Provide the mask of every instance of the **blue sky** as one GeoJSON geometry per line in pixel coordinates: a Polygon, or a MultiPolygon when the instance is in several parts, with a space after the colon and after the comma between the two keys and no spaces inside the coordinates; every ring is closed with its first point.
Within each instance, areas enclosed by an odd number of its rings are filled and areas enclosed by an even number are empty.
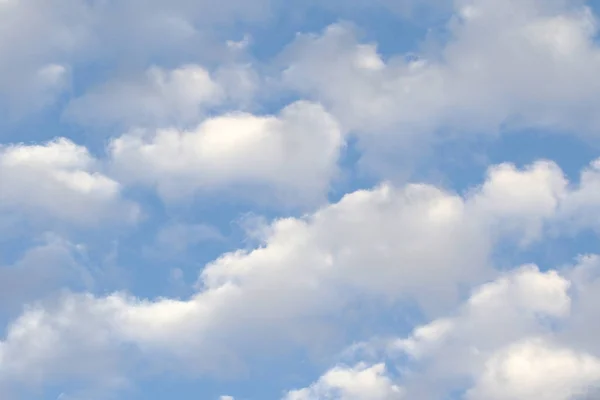
{"type": "Polygon", "coordinates": [[[247,0],[197,1],[4,0],[0,8],[0,398],[11,400],[199,399],[230,400],[529,400],[593,399],[600,393],[600,248],[600,160],[599,5],[581,0],[465,0],[443,1],[389,0],[247,0]]]}

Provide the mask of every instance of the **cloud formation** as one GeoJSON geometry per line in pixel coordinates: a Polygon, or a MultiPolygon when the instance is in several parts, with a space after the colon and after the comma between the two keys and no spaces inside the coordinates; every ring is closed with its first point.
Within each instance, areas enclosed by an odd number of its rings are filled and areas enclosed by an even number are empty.
{"type": "MultiPolygon", "coordinates": [[[[598,306],[592,313],[587,307],[589,303],[578,296],[590,289],[589,282],[581,286],[569,277],[583,268],[598,271],[598,256],[590,256],[577,265],[560,271],[552,270],[543,272],[533,265],[523,266],[475,289],[465,303],[451,316],[437,319],[416,328],[409,337],[374,341],[353,347],[354,358],[366,354],[369,359],[374,354],[386,355],[393,365],[397,363],[399,372],[393,375],[382,375],[380,383],[393,382],[385,387],[403,393],[405,398],[441,399],[448,393],[461,393],[460,399],[493,399],[498,400],[538,398],[557,400],[579,398],[597,389],[600,384],[600,361],[594,348],[581,346],[573,334],[576,329],[574,322],[584,313],[586,318],[593,318],[598,312],[598,306]],[[399,366],[407,359],[408,365],[399,366]]],[[[289,392],[285,398],[293,399],[318,387],[341,367],[334,367],[309,388],[289,392]]],[[[348,397],[342,390],[329,396],[336,399],[369,399],[377,390],[348,397]]],[[[373,364],[381,375],[385,372],[383,364],[373,364]]],[[[307,398],[329,398],[325,395],[307,398]]],[[[587,336],[597,332],[585,332],[587,336]]]]}
{"type": "Polygon", "coordinates": [[[596,5],[582,0],[326,1],[231,0],[207,1],[0,0],[0,235],[0,398],[14,400],[42,398],[84,400],[159,397],[216,399],[351,400],[457,399],[464,400],[568,400],[592,398],[600,393],[600,258],[596,246],[600,223],[600,160],[593,147],[600,125],[597,110],[600,105],[598,27],[596,5]],[[482,150],[509,139],[514,147],[498,145],[494,165],[481,165],[482,150]],[[460,156],[455,147],[465,151],[466,176],[442,167],[460,156]],[[415,165],[426,178],[439,169],[439,181],[405,180],[415,165]],[[536,143],[524,150],[520,137],[536,143]]]}
{"type": "MultiPolygon", "coordinates": [[[[203,268],[198,283],[198,292],[187,300],[168,299],[144,300],[119,292],[105,297],[71,293],[50,307],[41,304],[29,310],[12,323],[0,348],[4,380],[26,382],[32,370],[38,384],[75,377],[113,380],[119,377],[120,360],[146,359],[162,369],[187,369],[212,375],[243,367],[243,357],[268,344],[312,347],[323,331],[331,331],[354,322],[344,314],[350,309],[367,319],[366,309],[354,309],[356,299],[382,307],[414,300],[432,317],[452,310],[459,300],[459,285],[474,286],[498,274],[490,268],[494,245],[531,237],[532,225],[539,241],[545,232],[539,224],[563,223],[562,205],[586,187],[569,190],[559,168],[545,161],[519,171],[507,165],[492,167],[485,183],[464,198],[421,183],[398,188],[387,185],[348,194],[338,203],[329,205],[306,217],[279,219],[255,232],[263,242],[253,251],[238,250],[223,255],[203,268]],[[82,354],[95,362],[81,367],[77,364],[82,354]],[[536,176],[536,185],[521,184],[536,176]],[[524,197],[524,186],[532,193],[524,197]],[[27,349],[27,356],[16,357],[27,349]],[[558,181],[563,190],[555,190],[558,181]]],[[[455,316],[416,330],[413,338],[394,342],[393,350],[404,352],[419,362],[440,354],[431,372],[442,382],[462,373],[490,371],[468,394],[473,398],[482,398],[497,390],[493,372],[511,366],[513,353],[543,357],[537,365],[545,368],[545,358],[564,357],[576,364],[581,356],[555,344],[545,318],[568,320],[572,313],[570,286],[581,273],[597,268],[595,261],[565,272],[541,272],[536,266],[525,266],[478,288],[455,316]],[[464,358],[466,371],[446,363],[456,357],[464,358]],[[468,354],[483,367],[473,368],[468,354]],[[519,339],[527,340],[506,349],[519,339]]],[[[380,396],[403,391],[388,383],[381,366],[358,366],[348,371],[334,370],[311,388],[293,394],[341,392],[341,398],[368,398],[369,389],[343,384],[346,375],[356,373],[380,396]]],[[[589,377],[566,386],[567,394],[595,382],[593,356],[584,356],[582,369],[589,377]]],[[[517,386],[498,398],[539,389],[517,386]]],[[[584,295],[589,279],[576,287],[584,295]]]]}
{"type": "Polygon", "coordinates": [[[134,130],[110,141],[109,151],[114,173],[126,184],[138,184],[154,187],[163,198],[172,199],[184,198],[199,193],[238,187],[238,194],[244,195],[244,189],[255,189],[254,196],[260,199],[262,195],[256,190],[265,189],[273,194],[276,199],[295,204],[321,202],[327,194],[331,180],[336,177],[338,157],[344,145],[344,136],[336,121],[319,105],[307,102],[296,102],[282,109],[278,115],[257,116],[247,113],[231,113],[208,119],[192,130],[180,130],[173,128],[153,130],[134,130]]]}
{"type": "Polygon", "coordinates": [[[445,40],[434,45],[425,44],[416,53],[381,55],[375,43],[360,41],[356,28],[347,23],[332,24],[319,34],[300,34],[282,55],[285,67],[281,77],[289,88],[323,102],[345,128],[356,133],[365,149],[369,164],[377,164],[381,155],[391,148],[396,158],[399,151],[405,158],[415,151],[415,147],[429,146],[446,141],[473,140],[483,135],[492,136],[502,133],[534,128],[556,133],[572,133],[588,138],[595,138],[599,125],[596,111],[600,105],[600,90],[594,77],[600,61],[600,51],[596,42],[597,22],[595,14],[580,2],[562,1],[489,1],[467,0],[454,2],[454,12],[445,29],[445,40]]]}
{"type": "Polygon", "coordinates": [[[135,221],[139,214],[138,206],[122,198],[120,184],[100,171],[98,162],[85,147],[80,146],[65,138],[60,138],[43,144],[29,145],[21,144],[0,146],[0,212],[5,213],[18,213],[30,218],[46,220],[58,220],[77,225],[96,225],[108,220],[135,221]]]}

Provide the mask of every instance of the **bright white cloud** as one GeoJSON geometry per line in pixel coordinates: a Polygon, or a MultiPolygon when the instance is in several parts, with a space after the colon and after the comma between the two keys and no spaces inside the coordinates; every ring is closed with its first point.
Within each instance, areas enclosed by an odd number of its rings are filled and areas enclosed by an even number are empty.
{"type": "Polygon", "coordinates": [[[61,138],[44,144],[33,145],[17,144],[0,146],[0,212],[5,213],[19,213],[35,219],[64,221],[77,225],[93,225],[109,220],[115,221],[121,219],[132,221],[138,218],[138,207],[121,198],[121,185],[100,172],[98,164],[85,147],[79,146],[67,139],[61,138]]]}
{"type": "Polygon", "coordinates": [[[391,400],[404,398],[402,389],[393,383],[386,373],[386,369],[384,364],[378,364],[370,366],[363,364],[359,364],[353,367],[339,366],[332,369],[323,375],[318,381],[307,388],[291,391],[283,398],[286,400],[311,400],[320,399],[343,400],[391,400]]]}
{"type": "MultiPolygon", "coordinates": [[[[397,363],[398,373],[389,383],[403,388],[406,398],[439,399],[450,393],[464,392],[465,399],[488,399],[501,400],[539,398],[547,400],[566,400],[582,398],[598,389],[600,382],[600,358],[597,346],[589,346],[589,342],[581,342],[575,332],[589,336],[597,334],[597,329],[589,333],[589,327],[579,323],[582,312],[589,318],[593,318],[600,310],[597,303],[593,304],[583,296],[594,289],[594,282],[579,283],[569,276],[580,275],[582,269],[599,273],[596,257],[583,259],[581,264],[558,271],[540,271],[535,265],[523,266],[475,289],[470,298],[449,317],[441,318],[416,328],[409,337],[384,341],[378,340],[356,346],[345,356],[377,358],[380,350],[397,363]]],[[[326,399],[328,395],[318,394],[307,398],[326,399]]],[[[323,381],[329,372],[317,381],[323,381]]]]}
{"type": "Polygon", "coordinates": [[[5,1],[0,4],[0,58],[4,60],[0,68],[0,110],[21,113],[53,103],[56,99],[69,85],[70,54],[80,47],[86,36],[82,29],[91,19],[82,1],[75,0],[60,0],[52,2],[26,0],[24,1],[5,1]]]}
{"type": "Polygon", "coordinates": [[[335,120],[318,105],[305,102],[297,102],[285,108],[276,116],[257,116],[246,113],[232,113],[208,119],[192,130],[182,131],[172,128],[154,131],[138,130],[126,134],[113,140],[110,145],[110,155],[116,176],[125,183],[148,185],[156,188],[161,196],[169,200],[184,198],[197,193],[224,190],[244,195],[245,189],[254,189],[253,196],[264,201],[275,197],[289,203],[301,204],[324,200],[331,181],[336,175],[338,155],[344,144],[343,135],[335,120]],[[262,189],[268,189],[264,195],[260,193],[262,189]]]}
{"type": "Polygon", "coordinates": [[[578,183],[569,182],[558,165],[550,161],[539,161],[520,169],[511,164],[506,163],[489,167],[485,183],[478,188],[478,193],[471,198],[475,206],[482,218],[487,220],[496,235],[515,235],[520,238],[520,244],[525,245],[542,238],[546,235],[568,235],[586,229],[599,230],[600,220],[596,217],[600,203],[596,193],[600,183],[599,161],[595,160],[581,171],[578,183]]]}

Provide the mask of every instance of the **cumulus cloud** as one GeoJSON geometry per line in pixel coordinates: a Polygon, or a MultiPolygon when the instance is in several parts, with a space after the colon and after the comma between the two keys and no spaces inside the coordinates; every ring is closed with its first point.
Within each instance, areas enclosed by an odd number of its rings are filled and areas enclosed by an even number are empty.
{"type": "MultiPolygon", "coordinates": [[[[579,273],[582,268],[598,271],[599,263],[587,257],[580,264],[560,270],[541,271],[536,265],[524,265],[474,289],[470,297],[450,316],[437,319],[416,328],[408,337],[367,342],[352,348],[345,357],[375,359],[385,356],[389,363],[395,365],[397,373],[390,377],[389,384],[402,389],[406,398],[440,399],[453,392],[467,399],[488,399],[501,400],[539,398],[551,400],[566,400],[586,397],[600,386],[600,359],[597,347],[581,344],[574,332],[596,335],[578,323],[578,315],[584,312],[587,318],[594,318],[600,309],[580,296],[593,288],[589,281],[578,286],[575,279],[569,277],[579,273]]],[[[311,387],[318,387],[331,372],[327,372],[311,387]]],[[[317,394],[306,398],[325,399],[327,395],[317,394]]],[[[377,396],[378,391],[374,390],[363,397],[377,396]]],[[[308,393],[308,388],[303,391],[293,393],[308,393]]]]}
{"type": "Polygon", "coordinates": [[[475,381],[475,385],[466,391],[466,399],[505,399],[538,397],[546,399],[569,399],[586,393],[600,383],[600,360],[592,348],[583,348],[571,337],[562,335],[561,331],[572,324],[573,317],[584,304],[573,296],[572,281],[554,271],[543,272],[532,266],[526,266],[512,273],[510,277],[485,285],[475,292],[456,317],[449,319],[452,326],[433,339],[417,335],[409,339],[396,342],[394,348],[407,350],[424,366],[425,376],[415,379],[414,390],[423,391],[427,381],[434,379],[446,380],[447,388],[459,389],[466,376],[475,381]],[[418,354],[413,349],[421,349],[418,354]]]}
{"type": "Polygon", "coordinates": [[[332,369],[320,377],[318,381],[307,388],[291,391],[283,398],[286,400],[306,400],[321,399],[344,400],[385,400],[404,399],[403,393],[401,388],[393,383],[386,373],[386,369],[384,364],[378,364],[370,366],[363,364],[359,364],[353,367],[339,366],[332,369]]]}
{"type": "MultiPolygon", "coordinates": [[[[315,346],[324,332],[334,332],[338,326],[353,326],[345,311],[353,310],[354,300],[378,305],[383,311],[387,305],[415,299],[429,316],[453,311],[461,285],[473,286],[492,277],[490,253],[499,241],[514,241],[515,216],[521,216],[522,232],[528,233],[529,212],[538,211],[542,219],[561,220],[561,206],[545,199],[555,193],[555,179],[546,179],[548,170],[562,176],[546,162],[522,170],[494,167],[490,171],[510,171],[512,178],[492,172],[484,184],[463,197],[420,183],[401,188],[385,185],[348,194],[343,199],[302,218],[285,218],[257,228],[262,241],[256,249],[227,253],[205,266],[200,275],[197,293],[187,300],[164,299],[144,300],[120,293],[104,297],[71,293],[55,304],[34,306],[13,322],[0,346],[0,375],[7,381],[23,381],[34,370],[36,383],[99,374],[109,381],[122,377],[117,366],[123,360],[145,360],[165,368],[184,368],[206,373],[242,369],[244,356],[277,344],[284,348],[315,346]],[[545,183],[545,190],[535,185],[526,186],[536,194],[522,200],[522,183],[533,176],[545,183]],[[96,362],[77,367],[81,355],[96,362]],[[510,208],[492,206],[508,199],[513,202],[510,208]],[[498,229],[509,215],[510,230],[498,229]],[[99,373],[109,364],[113,375],[99,373]],[[539,207],[532,207],[531,198],[539,198],[539,207]],[[31,345],[44,335],[44,345],[31,345]],[[25,351],[27,356],[15,357],[25,351]]],[[[596,264],[587,261],[587,269],[578,267],[567,273],[541,272],[535,265],[523,267],[475,290],[457,315],[437,321],[407,339],[394,342],[394,347],[419,361],[436,363],[433,372],[440,381],[483,369],[474,367],[514,341],[551,334],[550,321],[560,321],[575,315],[569,290],[578,290],[578,299],[593,295],[588,275],[594,276],[596,264]],[[465,364],[451,364],[458,356],[465,364]]],[[[377,388],[384,388],[374,376],[384,375],[375,365],[354,368],[377,388]]],[[[361,392],[358,387],[342,389],[340,381],[327,381],[309,390],[361,392]]],[[[418,382],[400,386],[413,391],[418,382]]],[[[599,312],[593,306],[586,316],[599,312]]],[[[588,302],[576,302],[578,310],[588,302]]]]}
{"type": "Polygon", "coordinates": [[[221,240],[225,237],[215,228],[209,225],[197,224],[192,224],[174,223],[166,226],[159,231],[156,238],[157,245],[163,250],[179,252],[183,251],[188,247],[204,241],[221,240]]]}
{"type": "Polygon", "coordinates": [[[258,116],[246,113],[232,113],[208,119],[192,130],[179,130],[172,128],[153,130],[135,130],[111,141],[109,151],[114,173],[124,183],[155,187],[162,197],[169,200],[181,199],[199,193],[207,193],[225,189],[241,194],[248,188],[253,189],[254,198],[265,200],[271,195],[284,201],[298,204],[320,202],[326,197],[331,179],[336,176],[338,156],[344,144],[344,137],[336,121],[319,105],[306,102],[297,102],[286,107],[277,115],[258,116]],[[267,189],[266,194],[261,196],[260,189],[267,189]]]}
{"type": "Polygon", "coordinates": [[[63,221],[71,224],[86,226],[98,224],[108,220],[116,221],[120,219],[132,221],[138,217],[138,206],[121,199],[121,184],[99,172],[98,162],[85,147],[80,146],[65,138],[60,138],[53,141],[37,145],[16,144],[0,146],[0,212],[5,213],[18,213],[34,219],[63,221]]]}
{"type": "Polygon", "coordinates": [[[431,46],[416,54],[404,54],[382,57],[374,43],[360,43],[354,28],[346,24],[332,24],[321,34],[302,34],[282,55],[286,67],[281,78],[289,87],[323,102],[347,129],[356,132],[370,162],[374,164],[387,149],[400,150],[407,156],[414,152],[414,145],[430,145],[441,141],[528,128],[538,128],[593,137],[600,125],[597,110],[600,105],[600,91],[595,74],[600,62],[600,50],[595,40],[597,21],[592,11],[578,2],[560,1],[491,1],[466,0],[454,2],[454,14],[447,26],[448,40],[436,50],[431,46]]]}
{"type": "MultiPolygon", "coordinates": [[[[169,222],[159,229],[152,244],[144,247],[143,252],[146,259],[155,260],[169,260],[169,262],[180,261],[187,258],[191,251],[198,250],[203,244],[226,243],[226,238],[216,227],[205,224],[191,224],[176,222],[169,222]]],[[[172,277],[175,282],[183,282],[182,277],[182,271],[175,269],[177,275],[172,277]]]]}

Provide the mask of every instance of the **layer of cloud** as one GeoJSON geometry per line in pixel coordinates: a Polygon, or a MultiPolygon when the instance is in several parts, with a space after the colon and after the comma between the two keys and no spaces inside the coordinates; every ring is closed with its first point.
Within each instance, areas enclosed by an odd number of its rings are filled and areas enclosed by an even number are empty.
{"type": "MultiPolygon", "coordinates": [[[[583,257],[580,264],[558,271],[541,271],[535,265],[526,265],[474,290],[470,298],[451,316],[438,319],[416,328],[408,338],[377,340],[354,347],[353,357],[373,359],[373,354],[385,354],[398,372],[383,376],[387,388],[396,387],[408,398],[436,399],[443,398],[451,393],[461,393],[460,398],[471,400],[493,399],[498,400],[540,398],[550,400],[564,400],[583,398],[600,388],[600,354],[597,347],[583,345],[574,333],[581,329],[583,334],[591,336],[599,333],[577,325],[578,318],[597,318],[600,308],[581,296],[597,285],[597,279],[582,283],[572,278],[583,270],[599,272],[598,256],[583,257]]],[[[379,398],[380,388],[374,388],[354,397],[346,397],[342,394],[313,396],[308,398],[362,399],[379,398]]],[[[317,382],[306,389],[291,391],[286,398],[301,398],[298,394],[309,393],[322,385],[337,367],[322,376],[317,382]]],[[[380,365],[379,372],[385,371],[380,365]]]]}
{"type": "MultiPolygon", "coordinates": [[[[569,198],[587,190],[584,183],[569,189],[559,168],[543,161],[521,171],[507,165],[492,168],[486,182],[463,197],[427,185],[417,184],[398,189],[387,185],[346,195],[342,200],[305,217],[280,219],[255,231],[263,243],[255,250],[227,253],[205,267],[199,276],[198,293],[187,300],[162,299],[144,300],[118,293],[103,298],[84,294],[66,295],[58,304],[33,306],[10,326],[5,340],[0,343],[0,375],[8,382],[32,382],[44,383],[49,381],[103,376],[110,383],[120,375],[118,366],[126,359],[132,362],[141,358],[160,368],[185,368],[200,373],[216,373],[241,369],[245,356],[276,346],[311,348],[341,326],[353,326],[350,310],[360,317],[362,309],[353,309],[355,300],[380,306],[383,313],[386,305],[416,300],[430,316],[451,311],[458,300],[461,285],[472,286],[493,276],[490,257],[495,244],[525,238],[542,239],[547,230],[539,229],[539,218],[545,224],[560,224],[573,219],[562,211],[569,198]],[[81,368],[77,365],[82,355],[94,362],[81,368]],[[37,345],[41,334],[46,338],[43,345],[37,345]]],[[[462,319],[436,325],[439,334],[416,334],[408,354],[424,357],[438,345],[429,341],[459,332],[454,349],[477,344],[481,351],[495,349],[525,334],[545,334],[537,314],[560,319],[570,313],[569,280],[554,273],[543,273],[530,266],[477,290],[464,309],[462,319]],[[470,329],[478,330],[475,338],[470,329]]],[[[589,263],[588,270],[576,269],[572,282],[583,281],[584,288],[591,280],[583,277],[596,267],[589,263]]]]}
{"type": "Polygon", "coordinates": [[[17,144],[0,146],[0,213],[17,213],[33,220],[62,221],[76,225],[88,226],[110,221],[135,221],[138,217],[139,211],[136,205],[121,198],[121,185],[100,172],[98,162],[85,147],[77,145],[67,139],[61,138],[47,143],[33,145],[17,144]]]}

